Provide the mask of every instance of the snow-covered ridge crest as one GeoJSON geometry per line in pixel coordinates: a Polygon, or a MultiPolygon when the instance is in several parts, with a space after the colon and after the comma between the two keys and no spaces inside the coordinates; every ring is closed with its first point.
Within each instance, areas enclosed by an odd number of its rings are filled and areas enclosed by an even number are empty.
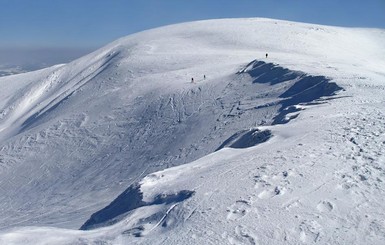
{"type": "Polygon", "coordinates": [[[38,80],[21,89],[8,100],[1,114],[0,122],[2,126],[0,129],[0,133],[5,130],[11,133],[17,133],[25,127],[27,127],[35,120],[49,110],[55,107],[95,77],[106,68],[117,53],[109,53],[96,56],[93,60],[89,60],[88,64],[79,71],[72,65],[62,66],[57,68],[45,78],[42,80],[38,80]]]}
{"type": "Polygon", "coordinates": [[[205,243],[220,244],[287,243],[291,244],[333,241],[352,241],[353,234],[373,234],[369,237],[358,239],[360,243],[381,241],[383,226],[372,216],[364,217],[362,202],[369,212],[384,209],[375,197],[385,189],[379,181],[384,160],[379,150],[385,141],[382,120],[385,39],[384,30],[332,27],[265,19],[225,19],[186,23],[159,28],[127,36],[69,64],[36,72],[0,78],[1,143],[0,150],[0,229],[7,229],[0,234],[0,243],[42,243],[55,240],[60,243],[154,243],[166,241],[172,244],[205,243]],[[107,215],[105,221],[96,226],[114,225],[90,231],[59,230],[50,228],[50,234],[44,236],[45,228],[11,228],[33,225],[76,229],[126,191],[139,195],[134,209],[121,210],[117,217],[107,215]],[[345,234],[335,232],[342,227],[349,229],[345,234]],[[341,87],[346,90],[330,98],[341,87]]]}

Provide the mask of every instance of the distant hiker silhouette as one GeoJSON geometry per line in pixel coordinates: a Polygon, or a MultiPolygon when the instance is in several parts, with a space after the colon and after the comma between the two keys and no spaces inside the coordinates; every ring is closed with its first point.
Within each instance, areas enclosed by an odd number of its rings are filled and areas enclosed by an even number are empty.
{"type": "Polygon", "coordinates": [[[204,79],[206,79],[206,75],[204,75],[204,79]]]}
{"type": "Polygon", "coordinates": [[[194,83],[194,78],[191,78],[191,83],[194,83]]]}
{"type": "Polygon", "coordinates": [[[266,53],[266,59],[268,57],[268,53],[266,53]]]}

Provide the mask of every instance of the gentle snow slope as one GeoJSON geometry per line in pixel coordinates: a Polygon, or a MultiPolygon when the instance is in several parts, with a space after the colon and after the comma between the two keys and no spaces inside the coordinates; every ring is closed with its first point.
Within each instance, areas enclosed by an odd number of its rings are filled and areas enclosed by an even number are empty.
{"type": "Polygon", "coordinates": [[[39,243],[74,244],[108,242],[114,243],[183,244],[235,244],[362,243],[381,244],[385,240],[384,207],[380,197],[384,195],[385,160],[381,150],[384,145],[385,52],[385,34],[384,30],[340,28],[263,19],[236,19],[194,22],[160,28],[125,37],[95,52],[68,64],[30,73],[0,78],[0,202],[1,228],[0,243],[11,244],[39,243]],[[51,226],[65,228],[78,228],[83,224],[83,228],[106,227],[88,231],[47,228],[11,228],[17,226],[51,226]],[[338,90],[339,86],[346,89],[331,100],[327,96],[338,90]],[[245,149],[230,149],[223,146],[231,146],[245,149]],[[121,203],[132,206],[123,209],[121,203]],[[175,165],[179,166],[152,173],[175,165]]]}

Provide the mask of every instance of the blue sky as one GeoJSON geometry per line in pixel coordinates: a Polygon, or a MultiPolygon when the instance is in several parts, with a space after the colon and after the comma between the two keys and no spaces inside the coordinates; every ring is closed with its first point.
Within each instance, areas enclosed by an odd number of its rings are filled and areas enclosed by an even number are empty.
{"type": "Polygon", "coordinates": [[[235,17],[264,17],[330,25],[385,28],[385,0],[249,0],[0,0],[0,47],[70,47],[95,48],[103,45],[120,37],[139,31],[168,24],[204,19],[235,17]]]}

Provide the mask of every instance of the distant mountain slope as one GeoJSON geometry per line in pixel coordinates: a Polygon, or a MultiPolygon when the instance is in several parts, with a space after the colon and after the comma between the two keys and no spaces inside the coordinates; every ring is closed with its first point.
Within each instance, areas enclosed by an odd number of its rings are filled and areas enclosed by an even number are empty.
{"type": "Polygon", "coordinates": [[[8,47],[0,46],[0,77],[5,76],[33,71],[59,64],[67,63],[88,53],[89,53],[96,48],[79,48],[71,47],[73,48],[57,47],[18,47],[6,46],[8,47]]]}
{"type": "MultiPolygon", "coordinates": [[[[210,243],[217,243],[222,240],[231,243],[256,243],[262,233],[251,230],[242,221],[243,214],[259,209],[248,221],[256,223],[255,216],[267,227],[264,217],[273,211],[282,212],[279,207],[298,202],[288,181],[304,188],[297,194],[302,203],[307,194],[327,182],[313,179],[316,175],[307,165],[327,163],[319,176],[329,176],[338,164],[345,162],[344,148],[329,138],[343,134],[338,129],[345,123],[339,115],[354,115],[361,110],[359,105],[369,99],[374,87],[383,94],[385,32],[381,30],[340,28],[265,19],[226,19],[187,23],[154,29],[125,37],[71,63],[25,74],[0,78],[0,212],[2,229],[18,226],[49,226],[77,229],[95,212],[83,229],[115,224],[99,232],[104,239],[92,232],[87,233],[62,230],[65,243],[81,237],[89,241],[112,240],[121,236],[131,242],[147,242],[153,245],[155,234],[169,232],[174,243],[189,243],[183,224],[191,228],[197,239],[210,237],[209,227],[223,227],[223,235],[213,228],[215,235],[210,243]],[[105,206],[121,207],[118,201],[111,203],[121,193],[131,193],[133,189],[138,197],[131,208],[113,209],[105,206]],[[247,186],[254,180],[256,197],[247,186]],[[260,206],[256,198],[273,201],[260,206]],[[343,89],[347,90],[336,97],[329,98],[343,89]],[[228,207],[227,219],[221,212],[228,207]],[[145,240],[135,240],[134,236],[143,236],[145,240]],[[273,196],[283,196],[275,202],[273,196]],[[233,200],[239,192],[239,200],[233,200]],[[239,148],[232,151],[226,147],[239,148]],[[229,220],[222,225],[221,220],[229,220]]],[[[304,242],[325,238],[324,232],[316,232],[319,226],[312,220],[303,221],[302,232],[288,232],[286,223],[281,222],[276,214],[271,224],[282,227],[294,243],[296,234],[304,242]]],[[[331,197],[325,191],[317,212],[335,209],[331,197]]],[[[306,208],[300,208],[294,215],[305,216],[306,208]]],[[[373,103],[382,103],[377,95],[371,98],[373,103]]],[[[275,240],[271,230],[265,241],[275,240]]],[[[117,200],[130,203],[123,194],[117,200]]],[[[0,241],[9,241],[5,232],[0,241]]],[[[283,239],[283,232],[276,236],[283,239]]]]}

